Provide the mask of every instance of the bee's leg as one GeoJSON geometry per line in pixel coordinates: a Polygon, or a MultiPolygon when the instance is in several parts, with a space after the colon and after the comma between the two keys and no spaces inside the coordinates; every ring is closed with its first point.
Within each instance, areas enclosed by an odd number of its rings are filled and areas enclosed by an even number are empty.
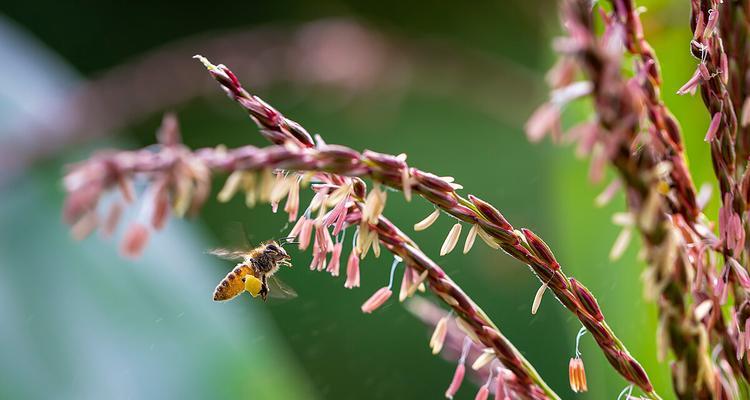
{"type": "Polygon", "coordinates": [[[263,274],[262,277],[262,283],[261,288],[259,293],[264,301],[266,301],[269,291],[269,289],[267,283],[267,279],[265,274],[263,274]]]}

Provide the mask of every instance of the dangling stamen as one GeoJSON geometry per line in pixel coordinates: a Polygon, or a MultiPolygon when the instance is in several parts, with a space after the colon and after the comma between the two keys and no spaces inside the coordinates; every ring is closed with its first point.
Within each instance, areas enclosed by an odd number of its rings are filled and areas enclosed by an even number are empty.
{"type": "Polygon", "coordinates": [[[430,226],[436,221],[440,214],[440,210],[439,209],[435,209],[431,214],[426,217],[426,218],[414,225],[414,230],[417,231],[421,231],[426,229],[430,226]]]}
{"type": "Polygon", "coordinates": [[[490,348],[485,348],[482,352],[475,360],[472,366],[473,370],[477,371],[481,369],[486,366],[496,358],[494,350],[490,348]]]}
{"type": "Polygon", "coordinates": [[[440,251],[440,255],[443,256],[451,252],[455,247],[457,243],[460,236],[462,226],[460,223],[456,223],[451,229],[448,234],[442,246],[440,251]]]}
{"type": "Polygon", "coordinates": [[[465,361],[472,343],[470,338],[467,335],[464,340],[461,356],[458,362],[457,368],[455,372],[452,380],[448,388],[445,393],[446,398],[452,399],[460,387],[465,375],[465,361]]]}
{"type": "Polygon", "coordinates": [[[356,230],[352,240],[352,250],[348,259],[347,264],[347,278],[345,282],[345,288],[350,289],[354,287],[359,287],[360,283],[359,260],[360,260],[356,244],[359,232],[359,228],[358,226],[356,230]]]}
{"type": "Polygon", "coordinates": [[[531,311],[532,315],[535,315],[541,303],[544,293],[548,287],[548,283],[543,283],[537,291],[532,304],[532,308],[531,311]]]}
{"type": "Polygon", "coordinates": [[[381,306],[389,299],[392,294],[392,288],[394,279],[395,271],[398,265],[403,260],[399,257],[394,255],[394,260],[391,268],[388,286],[383,287],[374,293],[361,307],[362,312],[367,313],[371,313],[381,306]]]}
{"type": "Polygon", "coordinates": [[[431,349],[433,354],[437,354],[441,351],[444,344],[445,339],[447,335],[447,329],[448,323],[453,311],[452,311],[439,320],[438,324],[436,326],[432,336],[429,343],[431,349]]]}
{"type": "Polygon", "coordinates": [[[463,254],[467,254],[471,249],[472,248],[476,238],[479,229],[480,229],[478,224],[474,224],[467,235],[466,240],[463,251],[463,254]]]}
{"type": "Polygon", "coordinates": [[[582,354],[579,349],[580,344],[580,340],[582,337],[587,331],[586,327],[582,327],[577,334],[576,339],[575,353],[576,357],[580,357],[582,354]]]}
{"type": "Polygon", "coordinates": [[[497,374],[495,392],[494,400],[510,400],[510,397],[508,396],[507,389],[505,385],[505,380],[503,376],[504,374],[502,368],[498,366],[497,370],[497,374]]]}
{"type": "Polygon", "coordinates": [[[581,357],[581,353],[579,347],[581,337],[587,332],[586,328],[581,328],[578,333],[576,339],[575,357],[570,359],[569,366],[569,381],[571,389],[575,392],[587,392],[587,384],[584,365],[581,357]]]}
{"type": "Polygon", "coordinates": [[[414,272],[412,269],[408,267],[404,269],[404,274],[402,278],[399,294],[399,302],[403,302],[408,296],[408,291],[410,286],[413,280],[412,276],[414,272]]]}
{"type": "Polygon", "coordinates": [[[489,390],[489,386],[493,377],[492,374],[492,369],[490,369],[490,373],[489,374],[488,379],[484,385],[480,387],[480,388],[475,397],[475,400],[486,400],[489,396],[490,391],[489,390]]]}

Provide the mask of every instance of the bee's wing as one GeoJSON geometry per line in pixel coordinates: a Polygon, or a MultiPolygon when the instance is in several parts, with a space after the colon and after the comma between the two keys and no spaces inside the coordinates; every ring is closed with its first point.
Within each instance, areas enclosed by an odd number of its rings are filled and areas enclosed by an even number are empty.
{"type": "Polygon", "coordinates": [[[244,223],[237,221],[232,221],[227,224],[223,230],[221,236],[225,243],[230,247],[245,249],[253,248],[251,241],[244,223]]]}
{"type": "Polygon", "coordinates": [[[280,299],[292,299],[298,296],[297,292],[292,288],[275,276],[268,277],[267,283],[269,287],[269,297],[280,299]]]}
{"type": "Polygon", "coordinates": [[[218,257],[223,259],[230,260],[240,260],[244,259],[248,252],[244,250],[223,248],[215,248],[207,251],[207,253],[218,257]]]}

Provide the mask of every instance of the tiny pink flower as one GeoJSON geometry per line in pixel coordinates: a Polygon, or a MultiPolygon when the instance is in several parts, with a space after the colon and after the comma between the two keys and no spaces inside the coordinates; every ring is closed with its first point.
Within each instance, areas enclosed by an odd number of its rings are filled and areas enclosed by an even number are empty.
{"type": "Polygon", "coordinates": [[[597,146],[592,153],[589,169],[589,178],[592,183],[599,183],[603,179],[607,162],[609,161],[606,154],[602,149],[603,148],[597,146]]]}
{"type": "Polygon", "coordinates": [[[703,37],[706,38],[712,34],[718,22],[719,17],[719,13],[718,9],[709,9],[708,17],[708,21],[706,23],[705,28],[703,32],[703,37]]]}
{"type": "Polygon", "coordinates": [[[750,276],[745,268],[741,265],[733,258],[728,258],[728,262],[733,271],[734,271],[738,281],[742,287],[746,288],[750,288],[750,276]]]}
{"type": "Polygon", "coordinates": [[[740,216],[734,212],[733,207],[734,196],[730,193],[726,193],[724,197],[723,203],[719,211],[719,220],[720,238],[728,249],[732,250],[734,255],[739,255],[744,248],[745,240],[745,233],[740,216]]]}
{"type": "Polygon", "coordinates": [[[441,318],[436,326],[432,336],[429,343],[431,349],[433,354],[438,354],[442,349],[447,335],[448,327],[449,315],[444,316],[446,317],[441,318]]]}
{"type": "Polygon", "coordinates": [[[110,237],[114,232],[121,217],[123,210],[122,203],[118,202],[114,202],[110,207],[102,227],[103,233],[105,237],[110,237]]]}
{"type": "Polygon", "coordinates": [[[154,190],[153,205],[152,204],[151,224],[155,230],[161,230],[165,225],[169,217],[170,211],[169,197],[166,182],[158,183],[154,190]]]}
{"type": "Polygon", "coordinates": [[[701,69],[697,68],[694,73],[691,77],[683,86],[678,89],[677,94],[682,95],[689,93],[693,94],[700,82],[701,76],[700,70],[701,69]]]}
{"type": "Polygon", "coordinates": [[[99,218],[95,211],[89,211],[79,218],[71,228],[71,234],[75,240],[82,240],[89,236],[99,225],[99,218]]]}
{"type": "Polygon", "coordinates": [[[750,123],[750,97],[748,97],[744,100],[741,113],[741,126],[743,127],[747,127],[750,123]]]}
{"type": "Polygon", "coordinates": [[[302,226],[300,230],[299,243],[299,250],[306,250],[310,244],[312,231],[314,225],[314,221],[303,217],[304,219],[302,226]]]}
{"type": "Polygon", "coordinates": [[[725,304],[727,299],[728,293],[728,289],[727,284],[729,267],[725,265],[720,275],[717,279],[716,284],[714,288],[714,295],[719,298],[719,301],[721,305],[725,304]]]}
{"type": "Polygon", "coordinates": [[[331,211],[323,222],[323,226],[328,227],[326,226],[334,225],[333,235],[338,235],[343,228],[348,213],[348,209],[347,204],[349,200],[349,195],[346,195],[331,211]]]}
{"type": "Polygon", "coordinates": [[[701,10],[696,18],[696,26],[694,31],[694,35],[693,39],[698,39],[698,38],[703,36],[703,33],[705,29],[705,20],[704,15],[702,11],[701,10]]]}
{"type": "Polygon", "coordinates": [[[549,102],[539,107],[531,116],[525,125],[525,129],[528,139],[532,142],[540,142],[548,132],[559,130],[560,120],[560,109],[556,104],[549,102]]]}
{"type": "Polygon", "coordinates": [[[413,271],[409,268],[405,268],[403,277],[401,283],[399,294],[399,301],[402,302],[408,297],[409,292],[409,288],[411,287],[413,280],[412,275],[413,277],[413,271]]]}
{"type": "Polygon", "coordinates": [[[132,203],[135,198],[133,185],[130,179],[127,179],[122,176],[118,176],[117,182],[119,189],[126,203],[132,203]]]}
{"type": "Polygon", "coordinates": [[[700,63],[698,67],[698,69],[702,79],[705,81],[711,80],[711,76],[705,64],[706,63],[700,63]]]}
{"type": "Polygon", "coordinates": [[[121,252],[125,257],[132,258],[136,258],[140,256],[148,240],[149,232],[145,225],[136,222],[131,224],[126,231],[121,248],[121,252]]]}
{"type": "Polygon", "coordinates": [[[377,309],[385,303],[389,299],[392,294],[392,290],[387,286],[381,288],[372,295],[361,307],[362,313],[371,313],[377,309]]]}
{"type": "Polygon", "coordinates": [[[348,259],[347,266],[347,278],[345,283],[345,287],[350,289],[354,287],[360,287],[360,276],[359,263],[360,259],[357,253],[356,249],[353,249],[348,259]]]}
{"type": "MultiPolygon", "coordinates": [[[[745,354],[745,348],[747,347],[746,340],[746,335],[739,329],[739,325],[735,318],[733,319],[736,325],[737,333],[736,355],[737,361],[741,361],[745,354]]],[[[736,314],[733,313],[732,317],[736,317],[735,316],[736,314]]]]}
{"type": "Polygon", "coordinates": [[[297,221],[290,232],[288,236],[291,238],[296,238],[300,233],[305,222],[307,218],[305,216],[301,216],[297,221]]]}
{"type": "Polygon", "coordinates": [[[466,358],[467,358],[472,347],[472,342],[470,338],[466,335],[463,342],[462,349],[460,357],[458,361],[457,367],[452,380],[448,388],[445,393],[446,398],[452,399],[460,387],[464,378],[466,369],[465,366],[466,358]]]}
{"type": "Polygon", "coordinates": [[[502,370],[498,370],[498,375],[495,381],[496,382],[494,400],[509,400],[510,398],[508,395],[507,388],[506,388],[502,370]]]}
{"type": "Polygon", "coordinates": [[[576,156],[580,158],[589,155],[592,151],[599,137],[599,127],[597,123],[593,122],[586,122],[579,124],[568,130],[566,136],[566,140],[572,143],[577,142],[576,151],[576,156]]]}
{"type": "Polygon", "coordinates": [[[453,399],[453,398],[460,387],[464,378],[465,374],[465,366],[463,363],[459,363],[455,372],[452,380],[448,388],[445,393],[446,398],[453,399]]]}
{"type": "Polygon", "coordinates": [[[310,270],[314,270],[321,271],[326,268],[326,255],[329,250],[332,250],[332,242],[330,247],[329,245],[330,239],[327,229],[317,225],[314,237],[313,252],[313,259],[310,265],[310,270]]]}
{"type": "Polygon", "coordinates": [[[326,271],[330,273],[335,277],[339,276],[340,268],[340,257],[342,250],[343,245],[340,241],[333,246],[332,256],[329,261],[326,271]]]}
{"type": "Polygon", "coordinates": [[[309,267],[310,270],[313,271],[315,270],[320,271],[324,269],[326,264],[325,252],[321,252],[318,250],[313,250],[313,258],[309,267]]]}
{"type": "Polygon", "coordinates": [[[296,178],[291,178],[293,179],[289,189],[287,200],[284,209],[284,211],[288,213],[290,222],[296,220],[299,209],[299,180],[296,178]]]}
{"type": "Polygon", "coordinates": [[[716,112],[713,116],[706,134],[704,141],[707,142],[712,142],[715,138],[721,124],[722,115],[721,112],[716,112]]]}
{"type": "Polygon", "coordinates": [[[600,207],[604,207],[610,202],[617,192],[621,189],[622,185],[620,179],[615,179],[606,187],[604,191],[597,196],[595,200],[595,204],[600,207]]]}
{"type": "Polygon", "coordinates": [[[475,397],[475,400],[487,400],[489,395],[489,388],[487,384],[485,384],[480,388],[475,397]]]}

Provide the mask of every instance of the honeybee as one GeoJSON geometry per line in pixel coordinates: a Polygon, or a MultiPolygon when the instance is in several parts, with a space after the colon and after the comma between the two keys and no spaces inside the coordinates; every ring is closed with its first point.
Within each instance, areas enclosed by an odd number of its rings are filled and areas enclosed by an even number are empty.
{"type": "MultiPolygon", "coordinates": [[[[260,281],[260,289],[258,293],[265,302],[270,293],[277,297],[296,297],[294,290],[281,283],[274,275],[282,265],[291,267],[291,258],[284,248],[282,244],[276,241],[267,241],[257,247],[247,250],[235,250],[223,248],[212,249],[208,253],[227,260],[242,260],[225,277],[217,286],[213,295],[214,301],[223,301],[230,300],[245,291],[247,279],[256,279],[252,282],[260,281]]],[[[284,245],[289,242],[283,241],[284,245]]]]}

